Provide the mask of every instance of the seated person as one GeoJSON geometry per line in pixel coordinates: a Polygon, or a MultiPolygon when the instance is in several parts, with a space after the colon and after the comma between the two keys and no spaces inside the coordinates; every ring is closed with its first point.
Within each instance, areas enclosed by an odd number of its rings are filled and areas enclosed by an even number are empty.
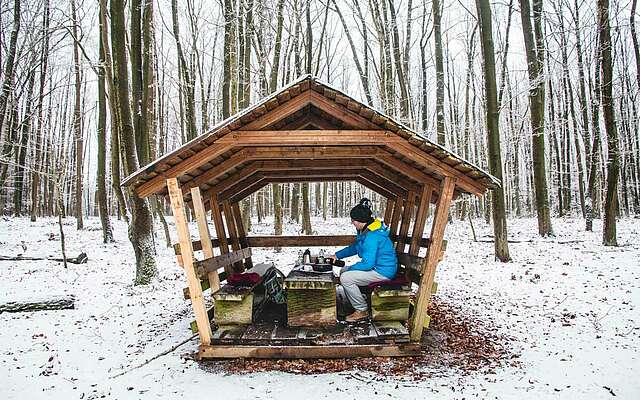
{"type": "Polygon", "coordinates": [[[353,322],[369,318],[366,299],[360,291],[358,286],[365,286],[374,282],[393,279],[397,271],[397,258],[395,250],[389,236],[389,230],[380,220],[372,218],[371,205],[369,199],[363,198],[358,205],[352,208],[350,212],[351,222],[357,230],[357,235],[354,243],[329,257],[335,260],[357,255],[362,259],[355,264],[342,268],[340,275],[340,281],[347,298],[356,311],[346,317],[346,321],[353,322]]]}

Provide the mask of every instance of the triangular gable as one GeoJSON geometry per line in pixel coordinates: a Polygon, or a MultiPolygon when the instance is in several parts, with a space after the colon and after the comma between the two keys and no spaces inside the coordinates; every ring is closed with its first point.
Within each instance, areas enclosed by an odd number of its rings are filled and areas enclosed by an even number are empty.
{"type": "MultiPolygon", "coordinates": [[[[239,147],[237,139],[241,137],[246,141],[255,131],[270,130],[291,132],[300,129],[321,129],[325,132],[335,132],[334,138],[343,140],[350,131],[361,133],[359,137],[353,134],[353,143],[342,143],[355,146],[371,144],[384,131],[396,136],[392,150],[398,157],[390,157],[386,153],[386,165],[403,169],[405,175],[410,172],[422,182],[434,178],[427,175],[434,170],[438,170],[439,176],[445,175],[459,178],[459,191],[478,194],[489,188],[499,185],[499,181],[488,173],[443,147],[430,141],[388,116],[352,98],[340,91],[308,75],[291,83],[265,99],[218,124],[214,128],[135,172],[123,181],[123,185],[133,185],[138,193],[143,197],[164,191],[164,179],[171,177],[182,177],[193,186],[205,183],[207,174],[225,162],[230,169],[242,164],[242,157],[237,156],[248,148],[239,147]],[[407,166],[413,167],[416,171],[408,171],[407,166]],[[409,160],[399,160],[408,155],[409,160]],[[226,138],[232,131],[234,136],[226,138]],[[338,130],[330,131],[335,126],[338,130]]],[[[283,135],[277,143],[285,146],[289,142],[307,144],[283,135]]],[[[309,143],[319,145],[318,141],[309,143]]]]}

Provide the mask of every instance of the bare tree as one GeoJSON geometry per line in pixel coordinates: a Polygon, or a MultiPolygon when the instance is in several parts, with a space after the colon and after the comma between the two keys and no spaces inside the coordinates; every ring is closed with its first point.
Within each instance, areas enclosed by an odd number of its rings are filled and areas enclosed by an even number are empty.
{"type": "Polygon", "coordinates": [[[612,92],[613,70],[611,51],[612,42],[611,41],[609,15],[609,0],[598,0],[599,53],[601,61],[602,77],[601,89],[602,95],[602,106],[607,136],[608,153],[607,168],[607,185],[603,233],[603,244],[607,246],[617,246],[616,217],[618,206],[617,188],[619,173],[619,150],[618,137],[615,118],[613,96],[612,92]]]}
{"type": "Polygon", "coordinates": [[[535,30],[535,39],[534,35],[534,29],[531,24],[531,17],[529,0],[520,0],[521,16],[529,78],[529,98],[531,113],[533,165],[535,194],[539,234],[543,236],[552,235],[553,231],[551,221],[546,176],[546,170],[544,136],[544,119],[545,99],[544,76],[544,44],[541,19],[542,15],[542,0],[533,0],[533,15],[535,30]]]}
{"type": "MultiPolygon", "coordinates": [[[[497,90],[493,39],[491,10],[489,0],[476,0],[484,65],[484,80],[486,100],[485,104],[487,131],[487,139],[489,154],[489,163],[490,173],[502,181],[502,161],[500,143],[499,120],[499,112],[497,100],[497,90]]],[[[503,182],[501,186],[492,190],[492,215],[494,231],[494,245],[496,258],[503,262],[510,261],[509,249],[507,239],[507,225],[506,221],[503,182]]]]}
{"type": "MultiPolygon", "coordinates": [[[[124,5],[122,0],[111,0],[111,32],[113,48],[113,73],[120,119],[122,129],[124,170],[128,176],[139,168],[133,124],[130,106],[128,65],[125,47],[118,44],[125,43],[125,26],[124,5]]],[[[153,238],[153,231],[152,216],[147,202],[139,197],[134,191],[130,191],[129,195],[131,207],[131,221],[129,227],[129,238],[132,244],[136,259],[136,284],[148,284],[157,273],[155,259],[155,248],[153,238]]]]}

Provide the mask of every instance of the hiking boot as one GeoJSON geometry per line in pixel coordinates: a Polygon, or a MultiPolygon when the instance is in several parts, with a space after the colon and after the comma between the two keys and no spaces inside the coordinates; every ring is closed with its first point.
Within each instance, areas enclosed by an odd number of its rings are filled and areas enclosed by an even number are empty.
{"type": "Polygon", "coordinates": [[[355,311],[355,312],[347,316],[345,320],[348,322],[355,322],[363,320],[364,320],[370,317],[367,311],[355,311]]]}

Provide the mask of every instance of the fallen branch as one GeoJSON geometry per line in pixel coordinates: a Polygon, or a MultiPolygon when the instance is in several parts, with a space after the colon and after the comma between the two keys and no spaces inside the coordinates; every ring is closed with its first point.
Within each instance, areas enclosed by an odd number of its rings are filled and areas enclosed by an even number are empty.
{"type": "Polygon", "coordinates": [[[198,332],[190,337],[175,345],[169,349],[151,358],[146,360],[142,363],[136,366],[110,377],[110,379],[116,378],[148,364],[154,360],[157,359],[174,351],[179,347],[185,344],[193,339],[198,336],[198,332]]]}
{"type": "Polygon", "coordinates": [[[0,305],[0,313],[7,312],[29,312],[47,310],[55,310],[74,309],[75,297],[73,296],[59,296],[46,299],[33,299],[21,301],[13,301],[1,304],[0,305]]]}
{"type": "MultiPolygon", "coordinates": [[[[47,260],[60,262],[64,262],[64,258],[40,257],[33,257],[17,256],[13,257],[9,256],[0,256],[0,261],[26,261],[43,260],[47,260]]],[[[82,252],[77,257],[73,258],[66,258],[67,262],[75,264],[82,264],[87,263],[88,257],[86,253],[82,252]]]]}

